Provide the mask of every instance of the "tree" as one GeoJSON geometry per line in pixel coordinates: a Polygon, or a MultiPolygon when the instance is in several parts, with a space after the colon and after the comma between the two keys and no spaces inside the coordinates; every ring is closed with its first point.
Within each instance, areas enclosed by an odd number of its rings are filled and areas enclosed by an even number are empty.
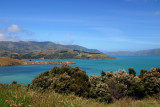
{"type": "Polygon", "coordinates": [[[106,75],[105,71],[103,70],[102,69],[101,74],[102,77],[106,75]]]}
{"type": "Polygon", "coordinates": [[[148,70],[142,69],[141,69],[139,77],[142,78],[143,76],[147,71],[148,70]]]}
{"type": "Polygon", "coordinates": [[[128,68],[129,74],[135,76],[136,76],[136,71],[132,68],[128,68]]]}

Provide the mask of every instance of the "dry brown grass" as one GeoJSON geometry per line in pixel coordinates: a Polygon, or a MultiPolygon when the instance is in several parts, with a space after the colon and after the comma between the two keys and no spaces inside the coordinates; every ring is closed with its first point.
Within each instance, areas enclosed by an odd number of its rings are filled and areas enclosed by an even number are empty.
{"type": "Polygon", "coordinates": [[[17,59],[14,59],[6,57],[0,57],[0,66],[8,66],[21,65],[33,65],[37,64],[35,65],[40,64],[76,64],[73,62],[69,62],[65,61],[59,62],[41,62],[39,61],[35,62],[29,61],[25,61],[17,59]]]}
{"type": "Polygon", "coordinates": [[[23,61],[16,59],[14,59],[6,57],[0,57],[0,66],[8,66],[19,65],[23,64],[23,61]]]}

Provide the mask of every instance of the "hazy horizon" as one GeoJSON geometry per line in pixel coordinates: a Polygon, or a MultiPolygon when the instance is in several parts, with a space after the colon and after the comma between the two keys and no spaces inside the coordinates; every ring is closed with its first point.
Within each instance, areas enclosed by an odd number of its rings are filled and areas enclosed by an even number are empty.
{"type": "Polygon", "coordinates": [[[27,41],[49,41],[65,45],[79,45],[91,49],[97,49],[101,51],[108,51],[106,52],[115,51],[133,51],[144,50],[149,49],[160,48],[160,0],[97,0],[36,0],[11,0],[1,0],[0,13],[0,41],[18,41],[22,40],[27,41]]]}

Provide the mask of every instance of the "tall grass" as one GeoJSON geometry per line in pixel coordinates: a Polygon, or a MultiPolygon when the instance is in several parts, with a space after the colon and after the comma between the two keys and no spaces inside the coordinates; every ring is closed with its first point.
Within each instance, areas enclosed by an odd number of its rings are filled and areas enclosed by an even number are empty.
{"type": "Polygon", "coordinates": [[[0,84],[0,107],[10,107],[8,106],[15,107],[160,107],[160,103],[159,99],[152,98],[148,98],[143,100],[133,100],[130,98],[124,98],[111,104],[107,104],[99,102],[95,102],[97,101],[93,99],[87,99],[75,96],[74,94],[64,95],[56,93],[53,91],[47,91],[43,93],[37,92],[30,89],[28,89],[28,87],[18,84],[10,84],[12,85],[4,84],[0,84]]]}

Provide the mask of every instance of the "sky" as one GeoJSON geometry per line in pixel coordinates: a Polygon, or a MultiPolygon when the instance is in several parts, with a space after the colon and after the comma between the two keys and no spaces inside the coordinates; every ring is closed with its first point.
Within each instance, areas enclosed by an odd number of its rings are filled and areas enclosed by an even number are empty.
{"type": "Polygon", "coordinates": [[[28,41],[51,41],[59,44],[68,45],[80,45],[92,49],[97,49],[103,51],[134,51],[143,50],[147,49],[160,48],[160,0],[0,0],[0,41],[21,41],[19,40],[28,41]]]}

